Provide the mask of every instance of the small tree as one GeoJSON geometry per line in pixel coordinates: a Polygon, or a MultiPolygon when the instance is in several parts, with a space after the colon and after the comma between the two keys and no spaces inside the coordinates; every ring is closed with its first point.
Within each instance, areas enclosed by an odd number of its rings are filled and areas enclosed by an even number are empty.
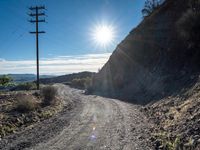
{"type": "Polygon", "coordinates": [[[163,0],[146,0],[145,2],[144,9],[142,9],[142,13],[144,17],[147,17],[148,16],[156,9],[165,1],[163,0]]]}
{"type": "Polygon", "coordinates": [[[13,80],[12,79],[12,78],[6,75],[4,75],[0,77],[0,85],[6,86],[4,85],[6,85],[13,80]]]}

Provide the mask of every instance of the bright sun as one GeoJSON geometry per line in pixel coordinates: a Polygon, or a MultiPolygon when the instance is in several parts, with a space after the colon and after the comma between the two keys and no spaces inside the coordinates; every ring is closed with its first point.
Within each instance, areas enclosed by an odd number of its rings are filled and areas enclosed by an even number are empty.
{"type": "Polygon", "coordinates": [[[107,46],[113,42],[115,37],[114,28],[112,26],[106,25],[97,25],[94,30],[92,34],[92,37],[96,44],[100,45],[101,46],[105,46],[103,47],[107,46]]]}

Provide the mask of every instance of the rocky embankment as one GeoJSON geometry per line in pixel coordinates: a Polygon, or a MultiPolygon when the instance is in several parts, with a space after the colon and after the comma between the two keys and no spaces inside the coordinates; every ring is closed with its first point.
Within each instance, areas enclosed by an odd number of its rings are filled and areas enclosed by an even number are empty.
{"type": "Polygon", "coordinates": [[[192,88],[187,89],[178,95],[166,97],[159,101],[154,103],[148,104],[143,110],[149,119],[149,120],[153,121],[155,125],[153,129],[152,138],[154,145],[155,149],[162,149],[166,150],[170,149],[193,150],[199,150],[200,148],[200,91],[200,76],[198,76],[198,82],[191,87],[192,88]]]}

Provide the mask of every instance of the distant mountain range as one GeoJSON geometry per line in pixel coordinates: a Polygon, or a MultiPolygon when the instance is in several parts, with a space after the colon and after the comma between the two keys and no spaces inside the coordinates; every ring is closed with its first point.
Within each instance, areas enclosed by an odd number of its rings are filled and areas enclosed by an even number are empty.
{"type": "MultiPolygon", "coordinates": [[[[22,82],[30,82],[36,80],[36,75],[34,74],[6,74],[9,76],[13,79],[13,81],[17,83],[22,82]]],[[[50,75],[41,75],[40,78],[49,78],[54,77],[56,76],[50,75]]],[[[2,76],[1,74],[0,76],[2,76]]]]}
{"type": "MultiPolygon", "coordinates": [[[[40,75],[40,83],[44,84],[59,83],[64,83],[71,82],[73,79],[78,78],[82,78],[91,77],[96,74],[94,72],[90,72],[84,71],[86,72],[82,72],[70,74],[58,76],[50,75],[40,75]]],[[[36,75],[34,74],[5,74],[9,76],[14,80],[12,81],[16,83],[25,82],[31,82],[36,80],[36,75]]],[[[0,75],[0,76],[4,76],[2,75],[0,75]]]]}

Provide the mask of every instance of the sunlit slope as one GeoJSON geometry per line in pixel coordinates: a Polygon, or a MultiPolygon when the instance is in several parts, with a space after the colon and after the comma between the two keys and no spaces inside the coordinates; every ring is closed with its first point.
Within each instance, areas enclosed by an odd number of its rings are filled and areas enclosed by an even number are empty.
{"type": "Polygon", "coordinates": [[[199,55],[198,50],[188,50],[188,44],[180,37],[177,22],[188,7],[188,0],[167,0],[164,4],[141,22],[136,28],[132,30],[126,38],[118,45],[108,61],[103,67],[98,74],[95,75],[93,82],[93,90],[97,93],[107,96],[114,97],[138,103],[145,103],[179,92],[186,87],[190,86],[195,82],[197,73],[199,70],[199,55]]]}

